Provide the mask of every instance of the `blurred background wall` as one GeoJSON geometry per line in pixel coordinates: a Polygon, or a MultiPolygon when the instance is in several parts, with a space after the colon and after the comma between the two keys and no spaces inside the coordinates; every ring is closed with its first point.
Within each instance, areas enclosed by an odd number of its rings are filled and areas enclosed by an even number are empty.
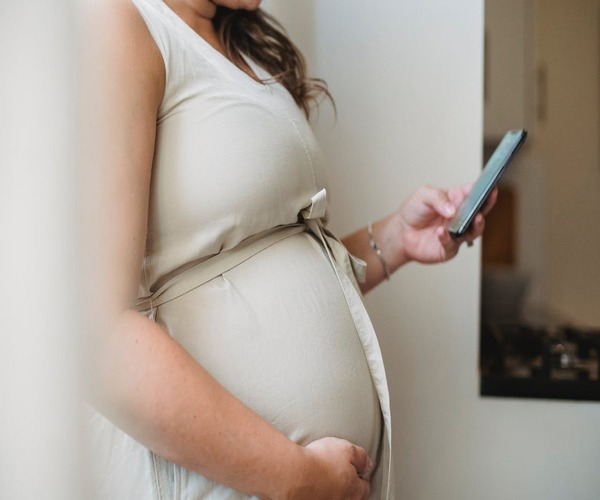
{"type": "Polygon", "coordinates": [[[77,340],[80,336],[76,299],[78,292],[74,213],[76,188],[73,157],[74,82],[73,51],[75,46],[72,2],[65,0],[0,1],[0,111],[0,451],[0,498],[26,500],[52,499],[65,500],[85,498],[81,488],[82,475],[78,419],[78,400],[77,340]]]}

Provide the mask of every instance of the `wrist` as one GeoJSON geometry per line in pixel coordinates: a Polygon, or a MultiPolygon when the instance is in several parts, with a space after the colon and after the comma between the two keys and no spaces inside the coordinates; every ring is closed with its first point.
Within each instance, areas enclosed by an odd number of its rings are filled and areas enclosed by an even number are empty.
{"type": "Polygon", "coordinates": [[[411,256],[406,253],[407,246],[406,241],[407,235],[410,235],[409,227],[403,218],[401,213],[398,211],[393,214],[390,218],[389,224],[390,226],[390,230],[393,234],[391,245],[393,245],[394,251],[394,260],[393,264],[395,269],[414,260],[411,256]]]}
{"type": "Polygon", "coordinates": [[[367,226],[367,232],[369,240],[369,245],[373,251],[376,255],[382,267],[385,279],[389,281],[391,274],[390,268],[381,248],[375,236],[373,228],[373,225],[370,221],[367,226]]]}
{"type": "Polygon", "coordinates": [[[267,494],[260,497],[266,500],[271,499],[279,499],[292,500],[298,498],[303,498],[303,491],[311,484],[310,477],[315,478],[314,473],[315,463],[307,449],[294,443],[289,449],[285,459],[280,461],[273,481],[271,481],[270,490],[267,494]]]}
{"type": "Polygon", "coordinates": [[[399,213],[396,212],[373,224],[373,232],[388,266],[390,274],[393,274],[398,268],[412,260],[405,252],[404,236],[407,232],[405,228],[406,225],[399,213]]]}

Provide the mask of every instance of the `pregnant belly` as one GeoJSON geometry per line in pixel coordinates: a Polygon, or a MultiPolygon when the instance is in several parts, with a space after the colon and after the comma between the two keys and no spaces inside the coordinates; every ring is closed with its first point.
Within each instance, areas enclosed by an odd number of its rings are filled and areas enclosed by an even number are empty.
{"type": "Polygon", "coordinates": [[[376,393],[362,347],[344,297],[330,263],[321,248],[310,235],[303,233],[288,238],[268,248],[247,261],[204,285],[159,308],[157,318],[182,345],[231,392],[296,442],[304,445],[325,435],[344,438],[364,447],[375,461],[381,433],[381,416],[376,393]]]}

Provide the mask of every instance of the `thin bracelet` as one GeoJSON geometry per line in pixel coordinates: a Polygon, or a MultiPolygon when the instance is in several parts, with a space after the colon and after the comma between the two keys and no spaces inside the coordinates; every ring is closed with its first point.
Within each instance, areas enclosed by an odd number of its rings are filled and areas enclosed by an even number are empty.
{"type": "Polygon", "coordinates": [[[369,239],[369,243],[371,247],[375,252],[381,263],[383,268],[386,280],[390,280],[390,273],[388,265],[383,256],[383,254],[373,235],[372,223],[370,221],[367,227],[369,239]]]}

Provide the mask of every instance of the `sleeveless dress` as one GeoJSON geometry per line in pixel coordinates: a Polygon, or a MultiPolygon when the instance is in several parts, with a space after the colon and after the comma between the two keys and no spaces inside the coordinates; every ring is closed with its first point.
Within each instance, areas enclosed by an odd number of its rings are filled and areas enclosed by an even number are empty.
{"type": "MultiPolygon", "coordinates": [[[[301,446],[324,436],[340,437],[364,447],[374,462],[371,498],[392,498],[389,399],[380,349],[355,281],[362,267],[325,228],[326,196],[323,160],[309,124],[289,93],[252,61],[247,61],[263,83],[244,73],[197,34],[161,0],[133,0],[162,55],[166,71],[165,94],[158,113],[156,142],[151,184],[146,252],[139,287],[138,310],[159,323],[229,391],[301,446]]],[[[125,434],[98,413],[92,411],[94,487],[101,499],[239,499],[248,497],[161,458],[125,434]]]]}

